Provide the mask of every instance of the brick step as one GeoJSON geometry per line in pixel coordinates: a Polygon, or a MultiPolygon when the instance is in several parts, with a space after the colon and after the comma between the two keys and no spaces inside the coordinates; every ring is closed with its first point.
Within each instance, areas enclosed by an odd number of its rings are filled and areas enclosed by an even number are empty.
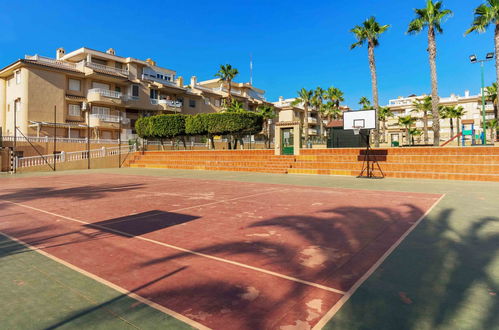
{"type": "MultiPolygon", "coordinates": [[[[385,177],[398,178],[428,179],[458,180],[479,181],[490,181],[499,182],[499,174],[489,174],[451,173],[447,172],[443,173],[427,172],[412,172],[390,171],[384,171],[385,177]]],[[[360,170],[337,169],[333,170],[317,169],[292,169],[288,169],[288,173],[291,174],[338,175],[353,176],[359,176],[360,170]]],[[[374,174],[379,175],[377,171],[374,174]]]]}
{"type": "Polygon", "coordinates": [[[163,162],[143,160],[139,160],[131,163],[131,164],[157,166],[161,165],[184,166],[215,166],[238,167],[260,167],[283,168],[289,168],[291,167],[290,163],[276,162],[253,162],[249,161],[243,162],[233,162],[225,161],[227,162],[211,161],[205,161],[207,162],[199,161],[163,161],[163,162]]]}
{"type": "MultiPolygon", "coordinates": [[[[417,156],[411,155],[404,155],[392,156],[370,156],[371,159],[376,159],[381,162],[404,163],[436,163],[459,164],[499,164],[499,156],[491,155],[432,155],[428,156],[418,155],[417,156]]],[[[363,156],[345,155],[335,155],[331,156],[317,155],[313,155],[303,156],[301,155],[296,157],[297,162],[351,162],[363,160],[363,156]]]]}
{"type": "MultiPolygon", "coordinates": [[[[402,163],[379,163],[383,171],[421,172],[437,172],[442,173],[446,172],[455,173],[494,174],[499,174],[499,165],[465,164],[422,164],[414,163],[410,164],[402,163]]],[[[291,164],[291,168],[302,169],[317,169],[334,170],[338,169],[351,170],[360,170],[362,167],[362,162],[339,162],[331,163],[309,162],[297,162],[291,164]]]]}
{"type": "Polygon", "coordinates": [[[226,171],[254,172],[286,174],[287,172],[287,168],[277,168],[255,167],[241,167],[219,166],[197,166],[181,165],[159,164],[149,165],[135,164],[131,164],[130,167],[135,168],[154,168],[177,169],[205,170],[226,171]]]}
{"type": "Polygon", "coordinates": [[[264,162],[265,161],[276,161],[287,162],[294,161],[294,157],[290,157],[282,158],[278,156],[270,156],[266,157],[254,156],[233,156],[235,157],[227,156],[215,156],[217,157],[209,156],[187,157],[164,156],[160,156],[146,155],[139,158],[148,160],[163,161],[179,160],[188,161],[243,161],[247,160],[264,162]]]}
{"type": "MultiPolygon", "coordinates": [[[[463,154],[472,155],[499,155],[499,147],[491,147],[493,146],[483,147],[477,146],[475,147],[454,147],[436,148],[432,147],[420,148],[416,147],[412,148],[381,148],[377,149],[375,148],[372,150],[388,150],[389,155],[459,155],[463,154]]],[[[300,155],[357,155],[361,149],[357,148],[340,148],[338,149],[300,149],[300,155]]]]}

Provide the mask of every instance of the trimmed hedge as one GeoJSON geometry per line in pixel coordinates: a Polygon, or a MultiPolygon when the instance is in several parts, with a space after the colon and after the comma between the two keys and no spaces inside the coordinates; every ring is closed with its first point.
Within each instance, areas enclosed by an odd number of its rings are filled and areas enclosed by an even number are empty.
{"type": "Polygon", "coordinates": [[[214,113],[191,115],[176,114],[166,115],[161,115],[139,118],[136,122],[135,127],[138,135],[142,138],[156,138],[160,139],[191,135],[207,135],[211,136],[218,135],[247,135],[261,133],[263,125],[263,117],[258,114],[250,112],[242,112],[240,113],[214,113]]]}

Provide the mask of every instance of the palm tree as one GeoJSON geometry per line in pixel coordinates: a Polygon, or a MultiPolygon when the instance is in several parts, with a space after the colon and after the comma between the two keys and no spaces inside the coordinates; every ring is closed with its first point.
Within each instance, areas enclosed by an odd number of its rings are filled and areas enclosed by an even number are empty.
{"type": "Polygon", "coordinates": [[[320,135],[324,136],[323,135],[323,133],[324,127],[323,129],[322,111],[321,111],[325,95],[325,90],[320,87],[317,87],[314,92],[312,103],[316,110],[317,111],[320,128],[320,135]]]}
{"type": "MultiPolygon", "coordinates": [[[[499,51],[499,0],[487,0],[475,9],[474,14],[474,20],[471,27],[465,32],[465,36],[466,35],[474,31],[481,32],[485,32],[489,25],[494,24],[495,28],[494,35],[496,75],[496,86],[499,85],[499,57],[498,59],[499,51]]],[[[495,119],[498,119],[496,109],[495,114],[495,119]]]]}
{"type": "Polygon", "coordinates": [[[277,115],[274,107],[268,104],[264,104],[257,107],[257,113],[261,115],[263,118],[264,130],[264,135],[266,140],[267,148],[270,148],[271,134],[269,121],[273,120],[277,115]]]}
{"type": "Polygon", "coordinates": [[[244,109],[242,102],[240,102],[236,100],[237,101],[235,101],[223,109],[222,112],[223,112],[242,113],[247,111],[248,110],[244,109]]]}
{"type": "Polygon", "coordinates": [[[322,110],[325,116],[328,120],[329,121],[333,120],[337,120],[341,118],[343,112],[340,108],[336,106],[336,104],[330,101],[325,104],[324,103],[322,107],[323,109],[322,110]]]}
{"type": "Polygon", "coordinates": [[[490,134],[491,142],[493,145],[496,140],[496,136],[497,130],[499,127],[499,120],[495,119],[492,119],[486,122],[486,128],[490,129],[490,134]]]}
{"type": "Polygon", "coordinates": [[[382,123],[382,142],[385,143],[386,141],[386,133],[387,129],[386,124],[387,119],[393,116],[393,113],[389,107],[379,107],[378,116],[380,120],[382,123]]]}
{"type": "Polygon", "coordinates": [[[402,116],[398,118],[398,123],[400,126],[404,126],[406,133],[407,144],[410,145],[411,143],[411,133],[410,129],[412,125],[416,122],[416,118],[415,118],[410,115],[406,115],[408,116],[402,116]]]}
{"type": "Polygon", "coordinates": [[[440,140],[440,127],[438,107],[439,103],[438,88],[436,64],[436,56],[437,52],[436,43],[436,33],[444,33],[441,24],[445,17],[452,14],[452,11],[447,9],[442,9],[442,2],[440,1],[427,0],[425,8],[415,9],[416,18],[409,23],[407,34],[416,34],[422,31],[424,28],[428,28],[428,49],[432,90],[432,106],[434,142],[433,142],[434,146],[439,146],[440,140]]]}
{"type": "Polygon", "coordinates": [[[416,136],[420,136],[422,133],[422,131],[416,128],[410,128],[409,130],[409,134],[411,138],[411,142],[413,146],[415,144],[414,137],[416,136]]]}
{"type": "Polygon", "coordinates": [[[497,95],[498,87],[498,83],[494,83],[490,86],[486,87],[485,91],[487,95],[487,100],[493,103],[494,111],[494,118],[499,120],[498,111],[498,93],[497,95]]]}
{"type": "Polygon", "coordinates": [[[357,104],[361,105],[363,110],[373,109],[371,103],[369,99],[363,96],[359,101],[359,103],[357,104]]]}
{"type": "Polygon", "coordinates": [[[313,92],[314,91],[303,88],[296,93],[298,93],[298,97],[292,102],[292,105],[302,104],[304,109],[304,129],[305,146],[306,145],[308,144],[308,111],[313,99],[313,92]]]}
{"type": "Polygon", "coordinates": [[[230,106],[232,102],[231,85],[232,81],[238,74],[239,73],[237,69],[232,67],[229,63],[225,65],[220,65],[220,69],[219,70],[215,75],[215,77],[217,77],[222,81],[227,83],[228,85],[228,102],[227,106],[230,106]]]}
{"type": "MultiPolygon", "coordinates": [[[[350,31],[354,34],[358,41],[351,45],[351,49],[361,46],[367,42],[369,63],[371,73],[372,93],[374,108],[377,112],[379,107],[377,79],[375,57],[374,52],[374,48],[379,45],[378,37],[390,27],[389,25],[381,25],[376,21],[375,17],[371,17],[361,24],[356,26],[350,31]]],[[[374,132],[375,147],[379,147],[379,119],[376,117],[376,128],[374,132]]]]}
{"type": "Polygon", "coordinates": [[[344,93],[338,88],[331,86],[325,92],[325,98],[331,101],[335,107],[336,106],[339,110],[340,103],[344,101],[344,93]]]}
{"type": "Polygon", "coordinates": [[[414,110],[411,111],[414,112],[421,112],[423,115],[423,134],[424,144],[428,144],[429,142],[428,131],[428,119],[430,115],[431,117],[432,111],[432,97],[430,96],[426,96],[422,99],[416,99],[413,103],[414,110]]]}

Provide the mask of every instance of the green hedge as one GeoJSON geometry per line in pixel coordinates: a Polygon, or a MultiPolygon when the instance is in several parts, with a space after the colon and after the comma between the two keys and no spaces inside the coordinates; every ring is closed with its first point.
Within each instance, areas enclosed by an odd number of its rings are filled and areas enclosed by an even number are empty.
{"type": "Polygon", "coordinates": [[[138,135],[142,138],[157,138],[162,139],[190,135],[207,135],[211,136],[218,135],[245,135],[256,134],[261,132],[263,124],[263,117],[259,114],[248,112],[242,113],[215,113],[191,115],[174,114],[170,115],[161,115],[139,118],[136,122],[135,127],[138,135]]]}

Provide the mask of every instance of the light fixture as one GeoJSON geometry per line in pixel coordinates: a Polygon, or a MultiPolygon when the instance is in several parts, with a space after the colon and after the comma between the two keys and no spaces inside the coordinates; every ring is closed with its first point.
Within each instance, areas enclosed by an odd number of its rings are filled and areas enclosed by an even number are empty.
{"type": "Polygon", "coordinates": [[[473,63],[477,62],[477,58],[476,55],[472,55],[470,56],[469,57],[471,62],[473,63]]]}
{"type": "Polygon", "coordinates": [[[489,60],[494,58],[494,53],[492,52],[490,52],[486,54],[486,59],[489,60]]]}

